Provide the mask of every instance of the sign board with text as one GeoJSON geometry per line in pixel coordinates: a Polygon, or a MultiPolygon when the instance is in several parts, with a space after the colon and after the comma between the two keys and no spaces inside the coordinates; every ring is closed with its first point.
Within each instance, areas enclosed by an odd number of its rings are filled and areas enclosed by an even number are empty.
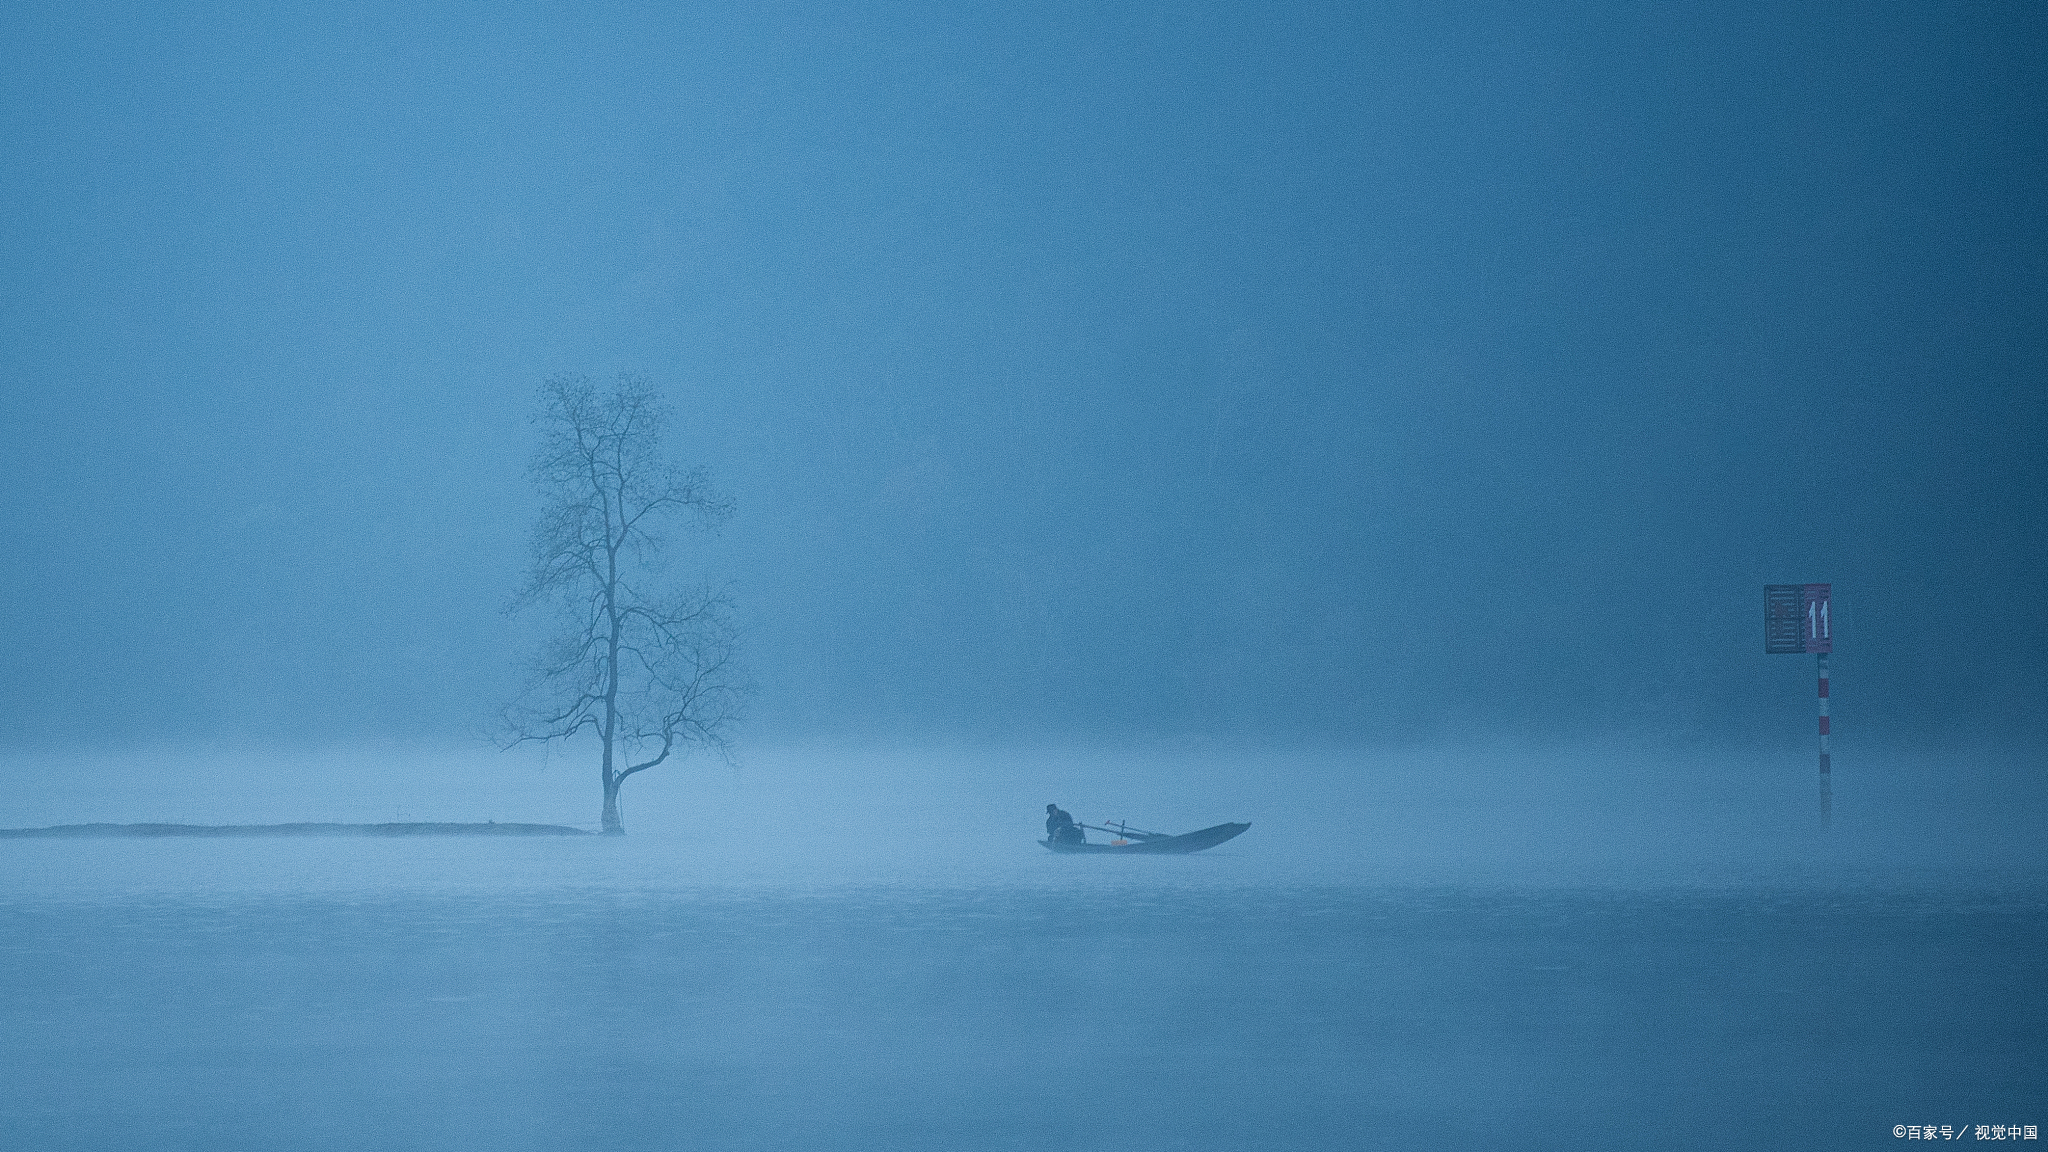
{"type": "Polygon", "coordinates": [[[1766,653],[1771,654],[1831,653],[1830,584],[1766,585],[1766,653]]]}

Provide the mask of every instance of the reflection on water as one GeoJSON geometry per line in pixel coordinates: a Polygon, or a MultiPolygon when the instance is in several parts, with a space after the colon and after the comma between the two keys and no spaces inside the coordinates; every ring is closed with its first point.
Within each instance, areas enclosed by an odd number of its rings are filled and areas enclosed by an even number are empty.
{"type": "Polygon", "coordinates": [[[692,847],[642,837],[566,844],[223,842],[2,845],[8,898],[0,913],[5,1035],[0,1129],[28,1148],[379,1149],[1649,1147],[1872,1147],[1898,1123],[2048,1119],[2048,922],[2039,890],[1852,886],[1386,885],[1257,866],[1252,855],[1106,861],[1014,853],[896,868],[873,856],[835,876],[755,857],[723,868],[692,847]]]}

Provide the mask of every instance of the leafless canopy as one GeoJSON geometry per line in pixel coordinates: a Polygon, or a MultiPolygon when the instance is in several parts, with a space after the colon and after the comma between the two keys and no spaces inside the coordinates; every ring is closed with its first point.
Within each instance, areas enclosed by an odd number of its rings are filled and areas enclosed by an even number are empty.
{"type": "Polygon", "coordinates": [[[713,529],[731,513],[731,500],[712,491],[701,469],[678,470],[663,457],[662,440],[670,412],[647,380],[623,374],[605,388],[579,376],[557,376],[543,384],[535,420],[541,439],[529,472],[546,503],[534,527],[532,567],[510,610],[546,605],[559,612],[561,628],[534,656],[527,691],[503,712],[506,747],[524,742],[562,740],[589,728],[601,744],[604,831],[623,832],[616,799],[621,782],[693,744],[724,754],[747,692],[728,595],[705,587],[681,589],[665,580],[667,532],[679,527],[713,529]]]}

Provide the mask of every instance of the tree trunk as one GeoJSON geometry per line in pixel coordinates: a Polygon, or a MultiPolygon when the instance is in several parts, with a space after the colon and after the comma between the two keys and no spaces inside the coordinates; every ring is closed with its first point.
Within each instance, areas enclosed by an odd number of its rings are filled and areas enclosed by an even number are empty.
{"type": "Polygon", "coordinates": [[[624,830],[618,807],[618,794],[622,779],[607,773],[604,783],[602,817],[602,833],[610,835],[624,835],[624,830]]]}

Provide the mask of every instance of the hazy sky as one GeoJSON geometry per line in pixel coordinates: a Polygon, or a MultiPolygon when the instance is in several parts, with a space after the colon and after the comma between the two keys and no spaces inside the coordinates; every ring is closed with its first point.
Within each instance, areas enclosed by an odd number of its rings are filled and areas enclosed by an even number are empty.
{"type": "Polygon", "coordinates": [[[1761,654],[1762,584],[1831,580],[1842,612],[1836,705],[1844,741],[2048,734],[2048,131],[2048,7],[2016,3],[988,4],[107,6],[68,0],[0,11],[0,513],[5,515],[1,743],[143,744],[197,738],[462,739],[506,693],[525,627],[499,615],[524,562],[531,394],[547,374],[645,372],[678,404],[675,448],[736,496],[738,515],[684,567],[735,586],[761,691],[742,744],[816,738],[1430,740],[1661,730],[1716,739],[1810,741],[1811,659],[1761,654]]]}

